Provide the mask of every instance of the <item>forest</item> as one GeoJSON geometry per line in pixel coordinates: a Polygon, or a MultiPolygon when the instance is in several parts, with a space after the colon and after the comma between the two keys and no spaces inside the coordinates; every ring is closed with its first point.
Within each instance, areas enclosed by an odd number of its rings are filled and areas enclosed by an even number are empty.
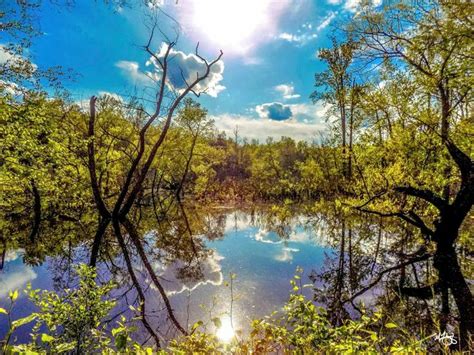
{"type": "MultiPolygon", "coordinates": [[[[228,65],[226,48],[209,50],[196,40],[187,55],[181,51],[183,19],[173,13],[175,7],[198,9],[204,2],[119,0],[89,2],[0,0],[0,352],[5,354],[218,353],[469,353],[474,350],[474,161],[474,3],[466,0],[400,1],[358,1],[356,9],[333,11],[338,23],[325,35],[325,47],[311,42],[319,70],[304,75],[312,89],[299,98],[313,110],[323,106],[322,129],[309,139],[298,139],[290,124],[282,136],[250,136],[239,120],[225,132],[212,102],[226,103],[217,80],[223,76],[230,96],[232,63],[228,65]],[[147,15],[136,45],[125,48],[148,61],[144,72],[131,72],[146,85],[129,84],[129,96],[99,90],[79,99],[71,88],[78,78],[75,67],[48,65],[34,57],[36,43],[50,35],[41,28],[53,16],[45,15],[45,5],[57,16],[79,16],[82,6],[116,19],[128,11],[147,15]],[[178,65],[193,60],[190,71],[178,65]]],[[[101,64],[93,49],[75,54],[77,60],[101,64]]],[[[269,2],[269,19],[284,2],[269,2]]],[[[252,13],[251,2],[228,0],[252,13]]],[[[223,33],[224,40],[234,43],[233,32],[223,33]]],[[[243,88],[263,85],[259,82],[238,84],[243,88]]],[[[284,126],[286,117],[273,123],[284,126]]]]}

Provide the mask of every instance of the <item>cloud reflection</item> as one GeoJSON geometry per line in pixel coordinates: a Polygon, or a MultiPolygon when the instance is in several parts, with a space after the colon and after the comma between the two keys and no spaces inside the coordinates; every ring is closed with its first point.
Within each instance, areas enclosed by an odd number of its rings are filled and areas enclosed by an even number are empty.
{"type": "Polygon", "coordinates": [[[283,247],[285,248],[282,248],[281,253],[276,255],[275,258],[275,260],[282,262],[289,262],[293,260],[293,254],[300,251],[296,248],[283,247]]]}
{"type": "Polygon", "coordinates": [[[29,282],[37,278],[37,274],[31,267],[22,265],[20,270],[10,273],[6,275],[4,274],[0,274],[0,298],[7,296],[9,292],[18,289],[22,289],[29,282]]]}
{"type": "Polygon", "coordinates": [[[161,279],[162,284],[168,295],[173,295],[181,293],[184,291],[192,291],[203,285],[209,284],[217,286],[222,284],[223,280],[222,268],[219,262],[224,258],[216,252],[212,252],[206,259],[200,260],[198,265],[201,277],[192,278],[194,277],[178,278],[182,270],[185,270],[190,267],[182,261],[178,260],[166,265],[156,263],[155,267],[161,279]]]}

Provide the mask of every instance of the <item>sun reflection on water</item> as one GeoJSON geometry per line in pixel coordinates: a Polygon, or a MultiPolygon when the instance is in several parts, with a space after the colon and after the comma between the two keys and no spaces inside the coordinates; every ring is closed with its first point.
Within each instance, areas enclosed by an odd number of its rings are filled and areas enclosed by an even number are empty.
{"type": "Polygon", "coordinates": [[[216,335],[219,339],[220,340],[225,343],[229,343],[235,336],[235,332],[233,328],[231,318],[227,315],[223,316],[220,320],[221,322],[220,327],[216,330],[216,335]]]}

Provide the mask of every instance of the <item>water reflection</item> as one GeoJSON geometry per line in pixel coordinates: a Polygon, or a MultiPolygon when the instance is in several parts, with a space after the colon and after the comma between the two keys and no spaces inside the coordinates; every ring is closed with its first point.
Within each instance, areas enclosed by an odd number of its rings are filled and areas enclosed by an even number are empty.
{"type": "Polygon", "coordinates": [[[12,271],[5,275],[0,278],[0,298],[5,298],[11,290],[26,288],[25,287],[29,281],[30,282],[37,278],[37,274],[31,267],[27,266],[22,266],[16,270],[12,271]]]}
{"type": "MultiPolygon", "coordinates": [[[[398,290],[432,277],[433,264],[428,260],[389,272],[383,272],[398,262],[402,255],[412,252],[413,246],[403,233],[409,233],[395,221],[390,222],[361,215],[341,215],[330,209],[308,212],[303,209],[284,211],[266,206],[260,206],[249,209],[216,209],[178,204],[166,207],[166,213],[157,213],[144,209],[122,235],[134,275],[141,288],[147,306],[146,317],[155,329],[160,329],[160,337],[167,339],[177,334],[176,327],[171,325],[158,285],[162,287],[177,321],[187,329],[196,321],[203,320],[206,330],[213,332],[223,341],[230,341],[238,330],[246,331],[251,319],[267,315],[281,307],[287,299],[290,290],[289,281],[298,265],[304,269],[303,283],[313,282],[314,287],[303,289],[307,296],[328,307],[333,323],[340,324],[349,317],[358,317],[362,300],[366,306],[382,307],[401,324],[415,329],[432,325],[430,317],[435,311],[436,303],[420,299],[402,298],[398,290]],[[150,266],[159,279],[153,281],[130,233],[136,233],[150,266]],[[229,287],[229,276],[236,273],[232,292],[229,287]],[[217,317],[221,320],[218,327],[211,321],[217,317]],[[408,311],[419,317],[405,317],[408,311]]],[[[4,298],[10,290],[23,287],[30,281],[33,288],[57,288],[74,287],[75,280],[71,277],[73,265],[88,258],[90,241],[81,234],[64,238],[53,233],[39,235],[35,245],[10,242],[7,252],[2,251],[4,267],[0,275],[0,297],[4,298]]],[[[113,279],[120,286],[114,293],[120,303],[113,314],[124,314],[132,318],[137,316],[127,306],[140,304],[140,297],[123,254],[123,250],[112,231],[107,232],[100,255],[99,281],[113,279]]],[[[32,310],[22,300],[15,311],[25,315],[32,310]]],[[[144,329],[140,335],[143,342],[150,338],[144,329]]],[[[4,328],[4,320],[0,320],[0,338],[4,328]]],[[[456,322],[454,315],[450,321],[456,322]]]]}
{"type": "Polygon", "coordinates": [[[275,256],[275,260],[283,262],[291,262],[293,259],[293,254],[300,251],[299,249],[295,248],[284,247],[281,251],[281,253],[276,255],[275,256]]]}
{"type": "Polygon", "coordinates": [[[223,258],[218,252],[212,251],[207,257],[203,258],[199,261],[199,264],[194,266],[187,264],[181,260],[176,260],[168,264],[161,264],[157,261],[154,265],[154,268],[163,281],[162,283],[166,290],[169,296],[181,293],[185,291],[192,291],[201,286],[208,285],[218,286],[222,284],[223,280],[222,268],[220,263],[223,258]],[[199,271],[194,270],[199,267],[199,271]]]}
{"type": "Polygon", "coordinates": [[[234,326],[233,325],[231,317],[227,315],[224,315],[224,316],[220,318],[220,325],[216,331],[215,335],[216,335],[218,339],[225,343],[229,343],[235,336],[234,326]]]}
{"type": "MultiPolygon", "coordinates": [[[[231,338],[231,330],[247,327],[250,319],[265,315],[280,307],[287,299],[289,288],[288,280],[294,275],[296,266],[302,266],[308,273],[322,263],[327,248],[319,245],[313,230],[301,216],[296,217],[284,225],[267,210],[234,210],[224,209],[204,210],[193,207],[188,208],[185,221],[181,209],[175,214],[168,213],[166,219],[143,219],[136,227],[139,234],[143,235],[143,246],[151,265],[168,297],[177,319],[183,325],[190,325],[201,319],[213,330],[211,319],[217,316],[221,318],[221,324],[216,334],[224,340],[231,338]],[[229,325],[230,298],[234,298],[234,328],[229,325]],[[226,284],[231,273],[236,274],[232,296],[226,284]]],[[[75,280],[69,278],[72,264],[84,260],[84,249],[80,243],[71,249],[63,247],[64,253],[47,257],[44,265],[37,267],[27,266],[17,259],[18,266],[23,270],[16,272],[10,267],[12,260],[7,257],[5,272],[0,277],[5,285],[4,290],[24,287],[29,280],[33,288],[54,285],[57,290],[67,287],[74,287],[75,280]],[[35,272],[39,268],[43,269],[42,273],[35,272]],[[8,280],[16,280],[15,284],[8,280]]],[[[106,248],[102,251],[102,261],[99,265],[101,280],[113,279],[121,287],[115,292],[126,315],[128,305],[139,302],[124,260],[112,235],[105,239],[106,248]]],[[[157,327],[167,322],[162,300],[155,284],[150,278],[139,256],[130,244],[129,237],[125,235],[125,244],[130,245],[129,254],[137,278],[142,285],[151,321],[157,327]]],[[[176,333],[171,329],[167,332],[171,336],[176,333]]],[[[117,314],[123,311],[117,308],[117,314]]]]}

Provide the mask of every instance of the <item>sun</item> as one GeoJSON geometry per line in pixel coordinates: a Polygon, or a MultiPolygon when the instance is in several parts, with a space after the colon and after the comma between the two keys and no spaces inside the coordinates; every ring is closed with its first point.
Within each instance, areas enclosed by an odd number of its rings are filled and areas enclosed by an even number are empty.
{"type": "Polygon", "coordinates": [[[207,40],[218,46],[227,53],[245,53],[266,34],[265,29],[271,25],[271,18],[269,8],[270,1],[264,0],[194,0],[192,7],[192,18],[193,30],[198,32],[198,36],[205,36],[207,40]]]}

